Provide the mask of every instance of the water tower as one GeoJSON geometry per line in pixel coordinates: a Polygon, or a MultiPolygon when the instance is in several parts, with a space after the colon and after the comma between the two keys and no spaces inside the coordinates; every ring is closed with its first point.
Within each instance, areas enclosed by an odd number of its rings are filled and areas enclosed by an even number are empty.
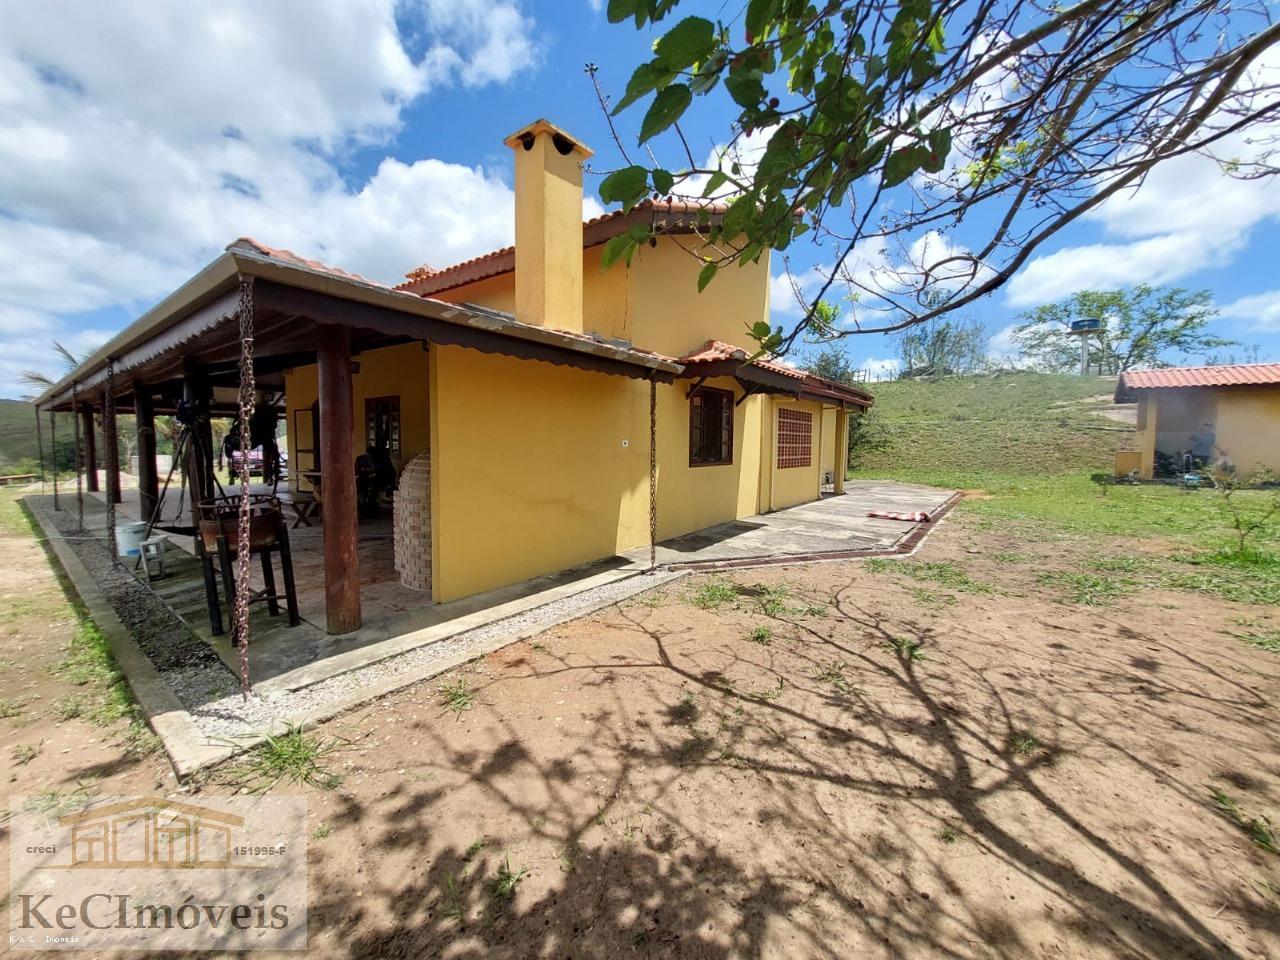
{"type": "Polygon", "coordinates": [[[1102,322],[1100,318],[1086,318],[1072,321],[1070,322],[1069,334],[1080,337],[1081,343],[1081,361],[1080,376],[1086,376],[1088,372],[1088,340],[1090,335],[1096,333],[1102,329],[1102,322]]]}

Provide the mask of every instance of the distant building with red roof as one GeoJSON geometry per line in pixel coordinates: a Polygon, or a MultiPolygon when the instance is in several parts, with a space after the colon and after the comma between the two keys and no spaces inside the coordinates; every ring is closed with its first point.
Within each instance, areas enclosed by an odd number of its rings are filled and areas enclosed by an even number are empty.
{"type": "Polygon", "coordinates": [[[1115,392],[1116,403],[1137,403],[1138,455],[1140,477],[1149,478],[1164,473],[1180,473],[1189,466],[1222,465],[1246,474],[1263,467],[1280,472],[1280,362],[1164,368],[1121,373],[1115,392]]]}

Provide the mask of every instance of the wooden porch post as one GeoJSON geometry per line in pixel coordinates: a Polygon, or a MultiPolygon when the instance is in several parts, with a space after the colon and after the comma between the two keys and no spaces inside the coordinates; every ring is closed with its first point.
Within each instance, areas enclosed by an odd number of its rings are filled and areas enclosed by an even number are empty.
{"type": "Polygon", "coordinates": [[[212,388],[209,382],[207,369],[197,362],[189,361],[184,363],[184,399],[192,408],[201,412],[191,429],[190,442],[190,488],[192,495],[193,516],[198,520],[198,503],[213,499],[215,489],[212,460],[212,435],[209,414],[212,398],[212,388]]]}
{"type": "Polygon", "coordinates": [[[357,544],[357,511],[353,443],[354,421],[352,386],[350,330],[346,326],[320,325],[318,331],[319,410],[321,443],[320,460],[324,506],[323,530],[327,631],[333,635],[353,632],[361,627],[360,579],[357,544]]]}
{"type": "Polygon", "coordinates": [[[833,455],[834,470],[833,481],[833,492],[837,495],[844,494],[846,475],[848,471],[848,434],[850,422],[850,417],[847,406],[842,405],[837,409],[835,431],[835,444],[836,448],[833,455]]]}
{"type": "Polygon", "coordinates": [[[98,475],[98,466],[95,427],[95,421],[93,407],[88,404],[83,404],[80,414],[82,421],[82,431],[84,446],[84,466],[86,473],[87,491],[92,492],[99,492],[100,486],[98,475]]]}
{"type": "Polygon", "coordinates": [[[144,384],[135,382],[133,386],[138,442],[137,446],[140,519],[150,520],[158,499],[158,479],[156,463],[156,441],[153,398],[144,384]]]}

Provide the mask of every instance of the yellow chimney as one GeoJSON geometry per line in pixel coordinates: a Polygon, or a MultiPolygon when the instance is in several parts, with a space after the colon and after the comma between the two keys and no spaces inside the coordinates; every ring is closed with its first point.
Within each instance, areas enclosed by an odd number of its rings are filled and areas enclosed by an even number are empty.
{"type": "Polygon", "coordinates": [[[593,155],[590,149],[542,118],[509,136],[504,142],[515,151],[515,314],[520,322],[579,332],[583,332],[583,290],[582,163],[593,155]]]}

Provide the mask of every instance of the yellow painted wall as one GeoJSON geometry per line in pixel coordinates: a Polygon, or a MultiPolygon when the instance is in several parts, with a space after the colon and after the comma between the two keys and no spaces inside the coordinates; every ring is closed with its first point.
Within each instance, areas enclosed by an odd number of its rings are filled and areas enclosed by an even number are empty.
{"type": "Polygon", "coordinates": [[[437,346],[431,352],[432,433],[433,599],[443,602],[604,557],[648,541],[648,434],[636,428],[648,421],[648,385],[636,381],[537,362],[490,355],[454,346],[437,346]]]}
{"type": "Polygon", "coordinates": [[[702,264],[688,252],[690,237],[671,237],[660,239],[655,247],[641,247],[632,262],[629,278],[631,290],[631,339],[637,347],[672,356],[685,355],[712,338],[748,348],[753,345],[746,330],[756,322],[768,319],[769,289],[769,256],[764,254],[758,263],[728,266],[699,294],[696,282],[702,264]]]}
{"type": "Polygon", "coordinates": [[[838,411],[833,407],[824,407],[821,416],[821,440],[820,469],[821,475],[829,475],[834,483],[836,477],[837,417],[838,411]]]}
{"type": "MultiPolygon", "coordinates": [[[[747,327],[768,317],[769,259],[766,253],[759,263],[728,267],[699,294],[696,283],[701,264],[687,251],[689,237],[663,237],[655,247],[642,246],[629,266],[618,263],[602,271],[599,263],[603,246],[590,247],[583,252],[583,302],[584,328],[605,337],[627,340],[642,349],[678,357],[696,349],[713,338],[751,348],[747,327]]],[[[507,312],[515,312],[514,275],[509,273],[443,292],[434,296],[450,303],[471,302],[507,312]]],[[[547,325],[564,329],[569,325],[551,319],[547,325]]]]}
{"type": "MultiPolygon", "coordinates": [[[[689,466],[690,402],[686,394],[693,382],[686,380],[658,387],[659,491],[659,540],[756,514],[760,455],[760,420],[761,398],[755,395],[735,407],[732,464],[689,466]]],[[[737,401],[744,393],[732,378],[712,378],[704,385],[732,391],[737,401]]],[[[639,546],[648,543],[646,528],[644,538],[632,545],[639,546]]]]}
{"type": "Polygon", "coordinates": [[[1280,472],[1280,388],[1217,390],[1216,444],[1224,451],[1228,461],[1236,466],[1239,471],[1249,473],[1261,466],[1280,472]]]}
{"type": "MultiPolygon", "coordinates": [[[[353,448],[355,457],[365,452],[365,399],[398,395],[400,402],[402,457],[393,461],[398,473],[408,461],[428,447],[430,432],[428,377],[428,355],[420,343],[412,343],[362,352],[355,358],[360,364],[359,372],[353,374],[353,393],[354,425],[353,448]]],[[[291,458],[290,466],[291,482],[294,490],[309,490],[310,484],[300,477],[300,470],[318,469],[318,463],[305,463],[306,455],[299,457],[295,451],[310,444],[310,437],[294,437],[298,421],[296,410],[308,411],[317,398],[318,370],[314,364],[285,372],[287,415],[286,427],[291,458]]]]}
{"type": "Polygon", "coordinates": [[[762,417],[767,427],[761,431],[761,456],[759,482],[759,512],[781,509],[818,498],[820,494],[820,461],[819,448],[821,425],[821,404],[807,401],[791,401],[776,396],[762,398],[762,417]],[[812,434],[813,454],[809,467],[777,468],[777,410],[785,405],[812,413],[812,434]]]}

